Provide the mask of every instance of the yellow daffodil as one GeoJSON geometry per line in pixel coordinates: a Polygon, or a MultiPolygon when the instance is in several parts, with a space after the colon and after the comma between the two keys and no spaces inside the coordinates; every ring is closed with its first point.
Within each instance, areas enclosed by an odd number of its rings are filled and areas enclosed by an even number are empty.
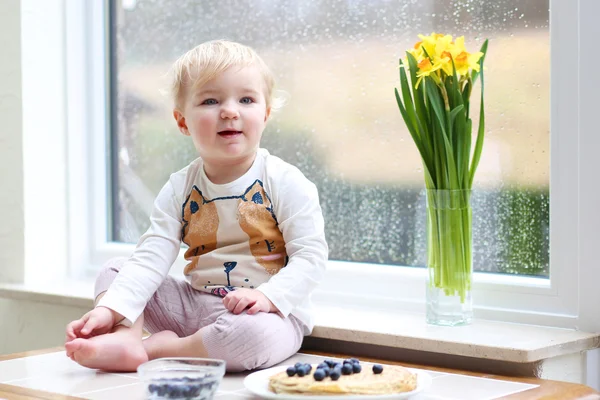
{"type": "MultiPolygon", "coordinates": [[[[440,70],[449,76],[453,75],[453,62],[456,69],[456,73],[460,76],[468,75],[470,70],[479,71],[479,60],[484,54],[480,52],[474,53],[467,52],[464,42],[464,35],[453,40],[451,35],[446,35],[433,32],[429,36],[419,35],[420,41],[416,42],[412,49],[407,50],[420,65],[418,75],[420,78],[430,75],[432,72],[440,70]],[[425,58],[430,60],[424,63],[425,58]]],[[[407,64],[406,57],[403,63],[407,64]]]]}
{"type": "Polygon", "coordinates": [[[427,76],[431,76],[438,84],[440,82],[440,78],[435,72],[441,68],[441,64],[432,65],[429,58],[424,58],[418,63],[417,67],[418,66],[416,87],[418,87],[423,78],[427,76]]]}
{"type": "Polygon", "coordinates": [[[452,61],[453,57],[451,51],[445,50],[447,51],[444,51],[440,54],[438,59],[438,63],[441,64],[441,69],[448,75],[452,75],[452,61]]]}
{"type": "Polygon", "coordinates": [[[468,75],[470,70],[478,71],[479,73],[480,68],[479,64],[479,60],[483,55],[483,53],[479,52],[472,54],[464,51],[454,56],[454,65],[456,69],[456,73],[463,76],[468,75]]]}
{"type": "MultiPolygon", "coordinates": [[[[487,52],[488,40],[484,41],[480,52],[471,53],[466,50],[464,36],[453,40],[452,36],[433,32],[429,36],[419,35],[419,41],[406,52],[411,61],[401,64],[406,68],[400,71],[400,88],[394,91],[400,112],[421,156],[428,199],[441,189],[444,192],[470,192],[481,155],[485,130],[485,112],[483,74],[480,70],[487,52]],[[481,94],[479,106],[479,124],[476,141],[472,141],[473,122],[469,113],[473,85],[481,79],[481,94]],[[453,82],[453,76],[456,72],[459,82],[453,82]],[[426,83],[419,87],[424,78],[426,83]]],[[[472,255],[470,240],[472,236],[470,202],[468,206],[454,208],[451,213],[436,207],[427,208],[428,222],[428,259],[429,285],[443,291],[447,296],[455,296],[462,303],[467,303],[471,285],[472,255]],[[457,230],[447,231],[446,227],[453,227],[457,230]]]]}
{"type": "Polygon", "coordinates": [[[429,36],[419,35],[420,40],[420,51],[423,52],[423,57],[425,57],[425,51],[430,57],[435,54],[436,42],[438,40],[438,36],[443,38],[443,35],[433,33],[429,36]]]}
{"type": "Polygon", "coordinates": [[[462,52],[466,52],[466,49],[464,43],[464,36],[459,36],[461,37],[456,38],[453,48],[453,56],[455,56],[461,53],[462,52]]]}
{"type": "Polygon", "coordinates": [[[414,56],[417,61],[423,60],[424,56],[423,48],[422,45],[423,43],[424,42],[420,41],[416,43],[415,44],[412,49],[409,49],[408,52],[414,56]]]}

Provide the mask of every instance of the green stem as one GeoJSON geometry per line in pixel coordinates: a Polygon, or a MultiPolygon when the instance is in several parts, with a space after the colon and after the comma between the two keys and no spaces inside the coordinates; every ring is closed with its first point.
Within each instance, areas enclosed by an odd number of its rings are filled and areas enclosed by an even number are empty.
{"type": "Polygon", "coordinates": [[[471,249],[472,237],[472,217],[470,203],[470,190],[427,190],[428,252],[428,271],[431,285],[442,290],[448,296],[459,296],[462,304],[465,301],[467,294],[471,289],[472,253],[471,249]]]}

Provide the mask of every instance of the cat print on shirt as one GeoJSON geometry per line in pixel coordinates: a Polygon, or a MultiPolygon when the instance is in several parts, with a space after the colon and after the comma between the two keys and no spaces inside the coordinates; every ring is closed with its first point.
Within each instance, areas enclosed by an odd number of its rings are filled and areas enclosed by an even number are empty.
{"type": "Polygon", "coordinates": [[[193,257],[192,261],[185,267],[184,272],[187,275],[197,267],[198,257],[216,249],[217,247],[217,233],[219,221],[216,205],[211,201],[206,199],[198,189],[194,186],[190,194],[184,203],[182,210],[183,227],[182,228],[182,241],[188,245],[189,247],[184,256],[187,261],[193,257]]]}
{"type": "Polygon", "coordinates": [[[239,201],[238,210],[240,226],[245,233],[248,234],[251,253],[259,264],[263,266],[268,273],[272,275],[276,274],[281,268],[287,264],[287,255],[285,249],[285,245],[282,234],[278,227],[278,223],[273,211],[273,206],[269,197],[266,193],[261,181],[257,180],[246,192],[239,201]]]}
{"type": "MultiPolygon", "coordinates": [[[[237,263],[235,262],[226,262],[224,264],[225,270],[224,270],[227,277],[227,285],[224,287],[219,287],[211,289],[211,294],[216,295],[221,297],[225,297],[231,291],[236,289],[231,285],[229,273],[236,267],[237,263]]],[[[207,288],[207,286],[204,287],[207,288]]]]}
{"type": "Polygon", "coordinates": [[[238,220],[241,228],[249,237],[248,241],[251,253],[255,259],[270,275],[274,275],[287,264],[288,259],[282,234],[279,229],[277,220],[273,210],[273,205],[260,180],[257,180],[239,196],[231,196],[212,199],[205,198],[197,187],[193,187],[182,208],[182,216],[184,224],[182,230],[182,241],[190,247],[185,254],[185,258],[191,261],[183,271],[187,274],[196,269],[199,257],[217,248],[217,232],[219,224],[216,202],[226,200],[238,199],[238,220]]]}

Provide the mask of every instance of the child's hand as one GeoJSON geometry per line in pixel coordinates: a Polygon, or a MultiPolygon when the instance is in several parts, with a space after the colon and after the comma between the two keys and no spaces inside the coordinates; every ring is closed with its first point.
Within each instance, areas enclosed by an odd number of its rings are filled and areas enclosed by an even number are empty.
{"type": "Polygon", "coordinates": [[[250,307],[246,313],[250,315],[260,312],[277,312],[279,311],[269,299],[261,292],[257,290],[241,288],[228,293],[223,299],[223,303],[229,311],[235,314],[239,314],[247,308],[250,307]]]}
{"type": "Polygon", "coordinates": [[[71,341],[77,338],[87,338],[107,333],[111,331],[118,319],[119,314],[105,307],[97,307],[84,315],[83,317],[68,324],[66,330],[67,342],[71,341]]]}

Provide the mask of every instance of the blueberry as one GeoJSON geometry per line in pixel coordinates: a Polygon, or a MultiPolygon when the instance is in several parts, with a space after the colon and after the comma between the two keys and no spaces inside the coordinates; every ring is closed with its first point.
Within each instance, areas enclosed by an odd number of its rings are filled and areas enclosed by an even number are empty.
{"type": "Polygon", "coordinates": [[[174,398],[176,397],[180,397],[181,393],[181,391],[179,387],[175,385],[169,384],[167,384],[167,393],[168,397],[174,398]]]}
{"type": "Polygon", "coordinates": [[[350,359],[346,359],[343,361],[343,365],[344,364],[348,363],[353,364],[353,361],[350,359]]]}
{"type": "Polygon", "coordinates": [[[372,368],[374,374],[378,374],[382,373],[383,369],[383,366],[379,364],[374,364],[372,368]]]}
{"type": "Polygon", "coordinates": [[[333,360],[325,360],[324,362],[331,368],[332,368],[335,366],[336,362],[333,360]]]}
{"type": "Polygon", "coordinates": [[[202,385],[194,385],[190,387],[190,397],[194,397],[198,396],[202,387],[200,386],[202,385]]]}
{"type": "Polygon", "coordinates": [[[296,369],[297,372],[296,372],[299,377],[302,377],[306,375],[305,369],[301,367],[296,369]]]}
{"type": "Polygon", "coordinates": [[[362,369],[361,365],[356,363],[354,364],[352,364],[353,372],[354,373],[360,373],[362,369]]]}
{"type": "Polygon", "coordinates": [[[330,376],[331,380],[336,381],[340,378],[341,374],[341,371],[338,369],[334,369],[330,372],[330,376]]]}
{"type": "Polygon", "coordinates": [[[148,386],[148,390],[150,393],[154,393],[158,391],[159,387],[159,386],[155,384],[151,384],[148,386]]]}
{"type": "Polygon", "coordinates": [[[359,360],[355,358],[351,358],[350,360],[351,362],[356,364],[360,364],[360,361],[359,360]]]}
{"type": "Polygon", "coordinates": [[[324,362],[323,362],[319,364],[318,363],[317,369],[325,368],[329,368],[329,365],[324,362]]]}
{"type": "Polygon", "coordinates": [[[297,371],[297,369],[293,366],[291,366],[287,368],[286,372],[289,377],[291,377],[295,375],[297,371]]]}
{"type": "Polygon", "coordinates": [[[187,385],[180,388],[181,397],[188,398],[192,397],[191,396],[192,391],[192,387],[191,387],[187,385]]]}
{"type": "Polygon", "coordinates": [[[330,371],[332,371],[328,368],[324,368],[320,369],[317,369],[323,371],[323,373],[324,373],[326,377],[330,375],[330,371]]]}
{"type": "Polygon", "coordinates": [[[307,363],[307,364],[304,365],[304,367],[307,372],[307,374],[311,372],[312,368],[312,365],[307,363]]]}
{"type": "Polygon", "coordinates": [[[344,364],[341,370],[343,375],[348,375],[352,374],[353,370],[352,365],[350,364],[344,364]]]}
{"type": "Polygon", "coordinates": [[[158,385],[158,388],[156,392],[157,395],[162,397],[163,396],[167,393],[168,387],[170,385],[166,384],[161,384],[163,385],[158,385]]]}
{"type": "Polygon", "coordinates": [[[326,376],[325,370],[323,369],[318,369],[314,372],[313,376],[316,381],[322,381],[326,376]]]}
{"type": "Polygon", "coordinates": [[[305,364],[298,362],[293,366],[297,369],[303,366],[305,364]]]}
{"type": "Polygon", "coordinates": [[[193,396],[197,396],[198,394],[202,395],[211,392],[213,383],[212,382],[210,383],[200,384],[196,386],[192,387],[195,389],[192,391],[196,392],[197,389],[197,394],[193,396]]]}

